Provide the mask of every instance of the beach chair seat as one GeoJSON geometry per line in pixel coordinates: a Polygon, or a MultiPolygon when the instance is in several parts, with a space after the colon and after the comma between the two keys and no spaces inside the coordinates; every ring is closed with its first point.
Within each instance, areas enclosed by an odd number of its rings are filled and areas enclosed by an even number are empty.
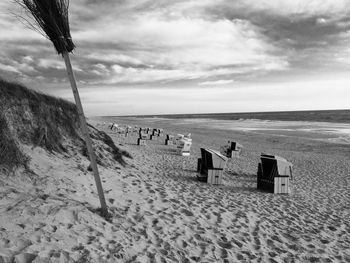
{"type": "Polygon", "coordinates": [[[223,171],[227,161],[229,159],[217,151],[211,149],[201,148],[200,147],[201,153],[201,157],[198,161],[197,166],[197,170],[199,170],[198,174],[197,175],[198,180],[206,182],[212,184],[222,184],[223,171]]]}
{"type": "Polygon", "coordinates": [[[261,154],[261,161],[258,165],[257,182],[257,188],[263,190],[268,191],[272,193],[286,193],[286,194],[290,193],[290,180],[292,177],[292,164],[285,159],[281,157],[272,155],[265,154],[261,154]]]}

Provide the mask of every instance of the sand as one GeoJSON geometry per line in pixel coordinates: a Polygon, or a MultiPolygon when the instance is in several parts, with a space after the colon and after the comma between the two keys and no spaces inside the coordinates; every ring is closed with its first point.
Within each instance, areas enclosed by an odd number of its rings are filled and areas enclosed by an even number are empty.
{"type": "MultiPolygon", "coordinates": [[[[99,167],[111,216],[108,222],[96,212],[99,205],[93,177],[86,169],[89,164],[85,157],[50,154],[39,148],[25,149],[32,157],[31,167],[32,173],[18,171],[6,177],[4,172],[0,172],[0,261],[14,262],[350,262],[350,166],[348,145],[327,142],[304,137],[270,135],[266,133],[204,129],[200,129],[194,125],[175,125],[160,123],[167,134],[192,133],[193,143],[190,157],[176,155],[175,146],[164,146],[164,136],[156,141],[147,141],[147,146],[136,146],[136,136],[123,137],[109,130],[106,119],[93,119],[92,123],[99,129],[106,131],[113,138],[117,146],[129,152],[134,159],[127,159],[126,167],[116,163],[114,167],[107,168],[99,167]],[[218,148],[233,137],[245,147],[242,156],[229,161],[225,170],[223,184],[218,187],[196,181],[196,167],[200,147],[218,148]],[[261,152],[279,155],[294,163],[292,193],[288,195],[279,195],[258,191],[256,187],[256,170],[261,152]]],[[[120,123],[154,126],[154,121],[121,119],[120,123]]]]}

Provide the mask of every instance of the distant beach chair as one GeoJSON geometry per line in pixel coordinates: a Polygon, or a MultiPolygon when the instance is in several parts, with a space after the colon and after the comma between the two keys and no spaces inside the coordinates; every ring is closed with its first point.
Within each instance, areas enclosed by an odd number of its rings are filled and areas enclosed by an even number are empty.
{"type": "Polygon", "coordinates": [[[183,156],[189,156],[190,154],[190,150],[192,143],[192,139],[183,137],[185,138],[182,139],[178,141],[177,147],[178,153],[182,155],[183,156]]]}
{"type": "Polygon", "coordinates": [[[261,154],[261,161],[258,165],[257,182],[257,188],[263,190],[273,193],[284,193],[288,194],[291,192],[290,187],[290,179],[292,179],[292,164],[285,159],[281,157],[272,155],[265,154],[261,154]]]}
{"type": "Polygon", "coordinates": [[[154,130],[153,128],[152,134],[150,136],[150,140],[157,140],[160,135],[160,133],[159,129],[155,128],[154,130]]]}
{"type": "Polygon", "coordinates": [[[185,137],[183,134],[177,134],[175,137],[175,144],[177,145],[179,141],[185,137]]]}
{"type": "Polygon", "coordinates": [[[153,129],[149,127],[146,128],[146,133],[148,134],[152,134],[153,129]]]}
{"type": "Polygon", "coordinates": [[[159,136],[159,129],[155,128],[154,128],[152,132],[152,136],[159,136]]]}
{"type": "Polygon", "coordinates": [[[172,135],[167,134],[166,137],[165,141],[165,145],[174,145],[174,136],[172,135]]]}
{"type": "Polygon", "coordinates": [[[137,140],[137,145],[146,145],[146,141],[148,137],[148,136],[147,134],[140,131],[139,134],[139,138],[137,140]]]}
{"type": "Polygon", "coordinates": [[[211,184],[222,184],[223,170],[225,167],[228,158],[217,151],[211,149],[201,148],[200,147],[201,154],[201,158],[198,159],[197,168],[198,174],[197,172],[197,177],[199,181],[203,181],[208,183],[211,184]]]}
{"type": "Polygon", "coordinates": [[[222,154],[228,158],[240,157],[243,147],[242,145],[234,141],[228,141],[228,144],[221,147],[220,146],[220,150],[221,154],[222,154]]]}
{"type": "Polygon", "coordinates": [[[114,123],[113,122],[110,126],[110,130],[115,131],[118,129],[118,124],[114,123]]]}

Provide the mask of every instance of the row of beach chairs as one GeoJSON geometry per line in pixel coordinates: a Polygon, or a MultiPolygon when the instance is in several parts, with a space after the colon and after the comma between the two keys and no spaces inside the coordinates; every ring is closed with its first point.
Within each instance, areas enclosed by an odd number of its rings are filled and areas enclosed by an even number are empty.
{"type": "Polygon", "coordinates": [[[109,129],[117,133],[118,134],[122,134],[126,136],[124,137],[127,137],[132,134],[138,134],[140,138],[151,140],[163,135],[163,129],[153,128],[147,127],[143,127],[133,126],[135,127],[124,125],[119,125],[115,123],[110,123],[108,127],[109,127],[109,129]]]}
{"type": "MultiPolygon", "coordinates": [[[[200,148],[201,156],[197,162],[197,176],[198,180],[211,184],[218,185],[222,184],[223,174],[228,160],[240,156],[244,147],[236,141],[229,141],[226,145],[220,147],[219,151],[207,148],[200,148]]],[[[292,164],[282,157],[262,153],[258,164],[257,181],[257,188],[266,191],[273,193],[290,193],[290,180],[292,180],[292,164]]],[[[118,129],[126,133],[125,137],[129,133],[138,133],[137,145],[146,145],[146,140],[154,140],[164,135],[162,129],[145,127],[134,127],[126,126],[118,129]]],[[[191,134],[184,135],[182,134],[173,135],[167,134],[164,141],[165,145],[171,145],[176,146],[178,154],[184,156],[189,156],[192,143],[191,134]]],[[[112,126],[111,129],[115,129],[116,126],[112,126]]]]}

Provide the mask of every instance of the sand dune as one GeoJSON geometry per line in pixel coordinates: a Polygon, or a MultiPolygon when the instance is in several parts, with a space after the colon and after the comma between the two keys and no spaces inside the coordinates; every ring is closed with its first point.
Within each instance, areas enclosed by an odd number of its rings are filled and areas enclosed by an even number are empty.
{"type": "MultiPolygon", "coordinates": [[[[126,149],[133,157],[124,168],[117,164],[115,169],[100,167],[106,198],[111,214],[109,222],[100,217],[96,211],[99,204],[93,178],[86,170],[89,162],[81,156],[52,155],[37,147],[32,153],[31,173],[19,173],[11,177],[1,176],[0,227],[0,258],[9,259],[14,255],[18,262],[62,262],[350,262],[350,209],[349,181],[350,164],[347,157],[348,151],[340,147],[327,152],[325,143],[276,137],[265,135],[251,135],[240,132],[217,131],[207,130],[200,132],[191,129],[194,144],[189,158],[176,155],[174,148],[163,145],[163,141],[148,141],[147,146],[136,146],[136,137],[118,136],[99,122],[94,122],[98,127],[105,130],[121,148],[126,149]],[[218,147],[228,138],[235,136],[245,147],[242,157],[229,161],[222,186],[214,186],[196,181],[196,165],[200,146],[218,147]],[[256,170],[259,154],[263,151],[283,156],[295,164],[292,195],[275,195],[256,190],[256,170]]],[[[164,127],[167,132],[178,133],[176,127],[164,127]]]]}

